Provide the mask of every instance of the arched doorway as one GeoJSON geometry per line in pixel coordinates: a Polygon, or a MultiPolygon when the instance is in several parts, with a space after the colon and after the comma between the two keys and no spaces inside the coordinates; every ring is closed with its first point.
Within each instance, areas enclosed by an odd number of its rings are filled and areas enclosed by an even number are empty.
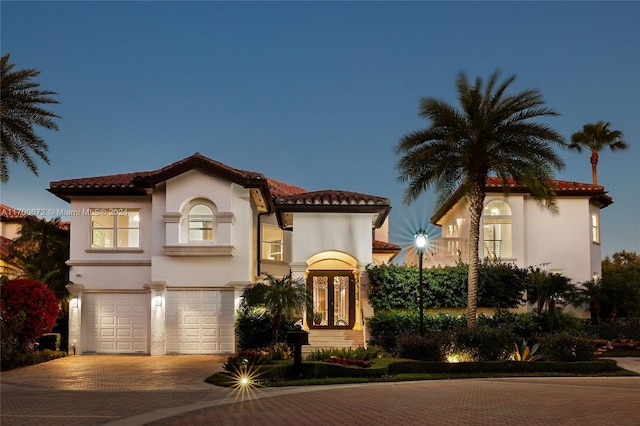
{"type": "Polygon", "coordinates": [[[357,317],[358,282],[357,263],[356,259],[346,253],[335,251],[327,251],[315,255],[308,259],[308,267],[306,277],[307,287],[312,296],[312,309],[307,312],[306,322],[311,329],[353,329],[356,323],[357,317]]]}

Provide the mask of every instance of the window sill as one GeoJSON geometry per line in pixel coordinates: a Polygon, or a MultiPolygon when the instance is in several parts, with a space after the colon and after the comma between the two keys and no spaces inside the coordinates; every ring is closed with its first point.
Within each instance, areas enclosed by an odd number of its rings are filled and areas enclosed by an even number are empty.
{"type": "Polygon", "coordinates": [[[288,265],[288,262],[280,260],[266,259],[262,258],[264,259],[261,259],[261,263],[275,265],[288,265]]]}
{"type": "Polygon", "coordinates": [[[171,245],[169,246],[163,246],[165,256],[181,257],[188,256],[233,256],[235,253],[235,246],[219,245],[171,245]]]}
{"type": "Polygon", "coordinates": [[[121,248],[119,249],[86,249],[85,252],[88,253],[144,253],[143,249],[137,248],[121,248]]]}

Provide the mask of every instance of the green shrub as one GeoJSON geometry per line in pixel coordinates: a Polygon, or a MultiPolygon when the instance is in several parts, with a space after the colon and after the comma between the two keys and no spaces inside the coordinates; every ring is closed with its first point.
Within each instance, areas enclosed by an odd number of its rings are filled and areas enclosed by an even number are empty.
{"type": "Polygon", "coordinates": [[[360,347],[355,349],[349,348],[336,348],[320,349],[312,351],[306,358],[309,361],[323,361],[326,359],[333,358],[350,359],[368,361],[382,357],[384,352],[382,348],[370,345],[368,348],[360,347]]]}
{"type": "Polygon", "coordinates": [[[580,320],[573,315],[563,312],[559,309],[551,311],[546,311],[535,317],[538,324],[539,330],[543,333],[566,332],[578,332],[581,328],[580,320]]]}
{"type": "MultiPolygon", "coordinates": [[[[400,335],[407,334],[419,334],[419,313],[415,311],[392,310],[377,312],[375,316],[369,320],[368,325],[371,337],[370,342],[373,345],[378,345],[390,353],[396,346],[396,340],[400,335]]],[[[457,327],[463,327],[466,323],[466,317],[443,313],[439,313],[434,315],[428,314],[424,315],[425,332],[430,334],[449,331],[457,327]]]]}
{"type": "MultiPolygon", "coordinates": [[[[369,267],[368,272],[370,284],[368,294],[370,302],[376,311],[392,309],[418,309],[419,279],[419,268],[408,266],[400,266],[392,264],[369,267]]],[[[503,308],[514,308],[522,302],[522,296],[528,281],[528,271],[510,264],[492,263],[483,263],[480,267],[480,276],[478,290],[478,306],[485,306],[503,308]]],[[[424,307],[438,308],[442,307],[457,308],[467,307],[468,265],[461,264],[457,266],[423,269],[424,307]]]]}
{"type": "Polygon", "coordinates": [[[617,319],[616,322],[597,325],[592,325],[590,320],[588,324],[582,323],[581,328],[582,332],[595,338],[610,340],[625,338],[628,339],[640,340],[640,319],[636,318],[637,319],[617,319]]]}
{"type": "Polygon", "coordinates": [[[477,325],[499,328],[505,328],[511,330],[517,340],[531,340],[537,334],[539,327],[538,322],[533,314],[527,313],[515,313],[505,310],[497,310],[493,316],[482,315],[478,316],[477,325]]]}
{"type": "Polygon", "coordinates": [[[493,362],[472,362],[450,363],[415,361],[396,362],[388,365],[388,374],[420,374],[449,373],[477,374],[496,373],[546,373],[550,372],[559,373],[589,374],[614,371],[618,370],[616,360],[598,360],[600,361],[576,362],[569,363],[561,362],[550,362],[546,361],[534,362],[503,361],[493,362]]]}
{"type": "Polygon", "coordinates": [[[439,333],[431,334],[423,336],[412,334],[405,334],[398,337],[393,353],[395,357],[429,361],[444,361],[447,351],[449,343],[449,339],[447,333],[439,333]]]}
{"type": "Polygon", "coordinates": [[[263,365],[267,364],[271,361],[271,357],[269,351],[259,350],[245,350],[237,353],[236,355],[228,357],[228,361],[223,364],[224,369],[231,372],[238,371],[242,368],[248,368],[254,366],[263,365]]]}
{"type": "Polygon", "coordinates": [[[38,350],[42,350],[46,349],[54,351],[59,351],[60,349],[61,335],[58,333],[48,333],[41,336],[37,339],[38,346],[38,350]]]}
{"type": "Polygon", "coordinates": [[[275,346],[267,348],[271,359],[271,360],[275,361],[286,360],[290,360],[292,353],[291,348],[285,343],[279,342],[275,346]]]}
{"type": "MultiPolygon", "coordinates": [[[[235,326],[235,332],[238,338],[238,345],[240,350],[254,349],[267,347],[271,345],[272,335],[272,330],[271,325],[272,321],[272,317],[264,308],[258,307],[240,307],[237,312],[235,326]]],[[[279,330],[278,341],[282,342],[286,341],[286,333],[293,329],[293,322],[289,318],[283,317],[279,330]]]]}
{"type": "Polygon", "coordinates": [[[542,353],[547,361],[573,362],[576,361],[588,361],[596,359],[596,346],[594,341],[590,338],[583,335],[577,335],[566,332],[550,334],[539,336],[537,339],[540,345],[540,353],[542,353]]]}
{"type": "Polygon", "coordinates": [[[507,327],[494,327],[486,325],[477,325],[472,328],[459,328],[455,330],[453,343],[455,352],[462,352],[470,355],[473,360],[478,361],[491,361],[504,360],[508,359],[512,351],[513,344],[515,337],[512,331],[507,327]]]}

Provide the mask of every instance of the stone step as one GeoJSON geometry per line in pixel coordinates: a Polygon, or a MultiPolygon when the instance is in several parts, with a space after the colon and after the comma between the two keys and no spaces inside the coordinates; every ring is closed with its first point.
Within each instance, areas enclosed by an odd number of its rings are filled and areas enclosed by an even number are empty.
{"type": "Polygon", "coordinates": [[[356,348],[360,346],[364,346],[364,342],[363,335],[361,330],[320,330],[314,329],[309,331],[309,343],[311,344],[302,348],[303,355],[307,355],[313,351],[322,349],[341,348],[356,348]]]}

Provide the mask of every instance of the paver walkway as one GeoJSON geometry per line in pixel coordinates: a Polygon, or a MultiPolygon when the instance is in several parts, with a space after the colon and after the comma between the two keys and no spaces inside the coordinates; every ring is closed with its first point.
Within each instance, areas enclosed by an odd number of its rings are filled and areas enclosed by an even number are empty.
{"type": "Polygon", "coordinates": [[[221,368],[224,357],[206,356],[167,356],[161,357],[84,355],[5,372],[0,375],[1,387],[0,425],[141,425],[145,424],[170,425],[327,425],[446,424],[450,425],[515,423],[519,424],[606,425],[640,425],[640,377],[604,378],[547,378],[481,379],[258,389],[249,394],[202,383],[205,378],[221,368]]]}

